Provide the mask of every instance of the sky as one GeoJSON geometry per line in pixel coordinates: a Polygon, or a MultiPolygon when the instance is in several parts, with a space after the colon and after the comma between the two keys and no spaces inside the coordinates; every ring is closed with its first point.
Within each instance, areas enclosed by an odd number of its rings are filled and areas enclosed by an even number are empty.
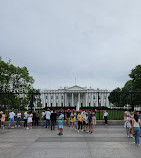
{"type": "Polygon", "coordinates": [[[76,85],[84,87],[91,87],[94,89],[105,89],[112,90],[118,87],[122,88],[126,82],[130,79],[128,75],[135,66],[141,64],[141,0],[57,0],[0,0],[0,55],[6,63],[11,58],[11,63],[17,66],[23,67],[26,66],[31,76],[35,79],[34,88],[41,89],[58,89],[61,87],[70,87],[76,85]]]}

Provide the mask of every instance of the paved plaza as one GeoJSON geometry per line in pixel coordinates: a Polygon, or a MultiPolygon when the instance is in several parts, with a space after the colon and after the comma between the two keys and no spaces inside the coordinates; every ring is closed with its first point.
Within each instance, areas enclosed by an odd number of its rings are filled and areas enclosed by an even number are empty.
{"type": "Polygon", "coordinates": [[[64,127],[64,136],[57,136],[58,130],[52,131],[48,129],[40,127],[33,127],[33,129],[27,130],[23,129],[23,127],[11,129],[0,130],[0,158],[110,158],[132,158],[136,157],[137,158],[141,158],[141,148],[139,145],[138,147],[134,145],[134,138],[127,138],[125,130],[122,126],[114,126],[112,125],[108,126],[104,126],[100,125],[95,128],[93,133],[89,134],[81,132],[76,132],[70,127],[64,127]]]}

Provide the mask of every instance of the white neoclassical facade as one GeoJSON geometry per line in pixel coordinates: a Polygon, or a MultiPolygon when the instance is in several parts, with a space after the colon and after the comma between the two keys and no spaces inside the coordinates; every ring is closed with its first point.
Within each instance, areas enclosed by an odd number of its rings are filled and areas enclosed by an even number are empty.
{"type": "Polygon", "coordinates": [[[95,90],[91,88],[81,87],[76,85],[72,87],[66,87],[56,90],[44,90],[42,94],[42,101],[43,107],[75,107],[78,111],[80,107],[92,107],[105,106],[109,107],[109,103],[110,105],[108,98],[109,94],[108,90],[98,90],[100,89],[95,90]]]}

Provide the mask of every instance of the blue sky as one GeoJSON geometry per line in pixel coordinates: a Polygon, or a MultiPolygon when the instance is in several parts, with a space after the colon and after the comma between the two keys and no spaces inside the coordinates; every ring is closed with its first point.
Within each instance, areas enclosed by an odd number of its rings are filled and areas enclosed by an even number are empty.
{"type": "Polygon", "coordinates": [[[135,66],[141,63],[141,19],[140,21],[141,13],[141,1],[139,0],[134,1],[132,0],[85,0],[26,0],[22,1],[16,0],[0,0],[0,55],[5,62],[11,59],[13,64],[21,67],[26,66],[33,77],[34,77],[35,81],[34,87],[41,89],[57,89],[66,86],[74,86],[76,77],[76,84],[83,87],[88,87],[112,90],[117,87],[123,87],[125,83],[129,79],[128,75],[135,66]]]}

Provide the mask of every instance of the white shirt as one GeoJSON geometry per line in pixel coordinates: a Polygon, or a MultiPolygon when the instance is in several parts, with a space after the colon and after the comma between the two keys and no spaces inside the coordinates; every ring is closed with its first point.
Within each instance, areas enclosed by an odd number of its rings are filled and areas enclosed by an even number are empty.
{"type": "Polygon", "coordinates": [[[42,112],[42,119],[45,115],[45,112],[42,112]]]}
{"type": "Polygon", "coordinates": [[[28,114],[28,118],[27,122],[29,123],[33,121],[32,120],[33,114],[28,114]]]}
{"type": "Polygon", "coordinates": [[[10,112],[10,114],[9,112],[10,118],[14,118],[15,114],[14,112],[10,112]]]}
{"type": "Polygon", "coordinates": [[[50,119],[51,112],[50,111],[46,111],[46,119],[50,119]]]}
{"type": "Polygon", "coordinates": [[[140,120],[139,118],[137,123],[135,119],[134,120],[134,126],[132,127],[140,127],[139,123],[140,121],[140,120]]]}
{"type": "Polygon", "coordinates": [[[27,119],[28,117],[28,113],[26,111],[24,114],[24,119],[27,119]]]}
{"type": "Polygon", "coordinates": [[[21,118],[21,113],[18,113],[17,116],[17,118],[21,118]]]}
{"type": "Polygon", "coordinates": [[[108,113],[106,112],[104,112],[104,116],[108,116],[108,113]]]}

